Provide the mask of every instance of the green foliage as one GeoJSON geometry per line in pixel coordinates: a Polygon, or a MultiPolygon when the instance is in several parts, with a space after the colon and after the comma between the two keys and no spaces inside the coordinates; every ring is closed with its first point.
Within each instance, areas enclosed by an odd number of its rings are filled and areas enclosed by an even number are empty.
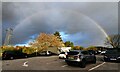
{"type": "Polygon", "coordinates": [[[2,46],[2,48],[1,46],[2,52],[7,51],[12,51],[16,49],[12,46],[2,46]]]}
{"type": "Polygon", "coordinates": [[[85,48],[81,46],[75,46],[71,48],[73,49],[71,50],[83,50],[85,48]]]}
{"type": "Polygon", "coordinates": [[[53,34],[56,36],[61,36],[59,32],[57,31],[53,34]]]}
{"type": "Polygon", "coordinates": [[[56,36],[61,40],[59,41],[63,41],[59,32],[57,31],[53,34],[56,36]]]}
{"type": "Polygon", "coordinates": [[[0,57],[1,57],[3,52],[6,51],[14,51],[16,49],[12,46],[1,46],[0,49],[0,57]]]}
{"type": "Polygon", "coordinates": [[[96,50],[98,49],[94,46],[90,46],[86,49],[89,50],[96,50]]]}
{"type": "Polygon", "coordinates": [[[74,46],[73,42],[67,41],[63,44],[65,44],[65,47],[73,47],[74,46]]]}
{"type": "Polygon", "coordinates": [[[35,48],[30,47],[26,47],[22,49],[23,54],[24,53],[31,54],[35,52],[36,51],[35,48]]]}
{"type": "Polygon", "coordinates": [[[23,53],[27,53],[29,57],[30,56],[36,56],[36,53],[41,52],[43,50],[40,48],[31,47],[19,46],[14,47],[12,46],[1,46],[0,49],[0,57],[1,57],[3,52],[6,51],[11,51],[17,53],[22,52],[23,53]]]}

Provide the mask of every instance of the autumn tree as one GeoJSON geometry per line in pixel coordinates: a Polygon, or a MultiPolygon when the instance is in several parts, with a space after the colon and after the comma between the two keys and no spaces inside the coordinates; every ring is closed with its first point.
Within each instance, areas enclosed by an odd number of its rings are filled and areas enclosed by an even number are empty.
{"type": "Polygon", "coordinates": [[[114,48],[120,48],[120,35],[118,34],[116,35],[111,35],[107,37],[105,41],[105,45],[110,45],[114,48]]]}
{"type": "Polygon", "coordinates": [[[49,34],[41,33],[36,39],[32,44],[31,42],[31,45],[38,48],[42,50],[45,50],[49,47],[60,47],[64,46],[64,43],[61,42],[59,38],[52,34],[49,34]]]}

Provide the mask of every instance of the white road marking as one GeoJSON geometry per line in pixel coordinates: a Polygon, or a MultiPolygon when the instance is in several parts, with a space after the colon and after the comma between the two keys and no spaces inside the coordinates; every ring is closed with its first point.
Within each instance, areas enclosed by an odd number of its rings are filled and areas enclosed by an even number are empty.
{"type": "Polygon", "coordinates": [[[69,65],[64,65],[60,67],[65,67],[69,65]]]}
{"type": "Polygon", "coordinates": [[[107,62],[104,62],[88,70],[89,71],[93,70],[101,66],[107,62]]]}
{"type": "Polygon", "coordinates": [[[24,62],[24,64],[22,66],[28,67],[28,61],[24,62]]]}

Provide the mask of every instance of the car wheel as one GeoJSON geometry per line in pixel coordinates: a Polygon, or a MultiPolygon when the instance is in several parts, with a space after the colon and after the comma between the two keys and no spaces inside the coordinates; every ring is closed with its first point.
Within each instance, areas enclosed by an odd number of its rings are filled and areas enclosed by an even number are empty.
{"type": "Polygon", "coordinates": [[[25,58],[29,57],[27,56],[26,54],[25,58]]]}
{"type": "Polygon", "coordinates": [[[116,63],[120,63],[120,60],[116,60],[116,63]]]}
{"type": "Polygon", "coordinates": [[[71,63],[67,62],[68,65],[71,66],[71,63]]]}
{"type": "Polygon", "coordinates": [[[10,59],[13,60],[15,58],[11,56],[10,59]]]}
{"type": "Polygon", "coordinates": [[[61,57],[58,58],[61,59],[61,57]]]}
{"type": "Polygon", "coordinates": [[[86,61],[82,61],[80,65],[81,68],[85,68],[86,66],[86,61]]]}
{"type": "Polygon", "coordinates": [[[109,62],[109,60],[105,58],[104,59],[105,62],[109,62]]]}
{"type": "Polygon", "coordinates": [[[94,58],[93,63],[96,64],[96,58],[94,58]]]}

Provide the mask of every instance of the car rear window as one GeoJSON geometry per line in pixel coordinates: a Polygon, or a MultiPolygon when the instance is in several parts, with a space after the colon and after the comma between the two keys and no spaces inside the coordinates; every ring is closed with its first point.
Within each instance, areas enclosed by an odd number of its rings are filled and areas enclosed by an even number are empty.
{"type": "Polygon", "coordinates": [[[60,54],[65,54],[65,52],[61,52],[60,54]]]}
{"type": "Polygon", "coordinates": [[[80,53],[76,51],[71,51],[67,53],[69,54],[67,55],[76,55],[80,53]]]}

